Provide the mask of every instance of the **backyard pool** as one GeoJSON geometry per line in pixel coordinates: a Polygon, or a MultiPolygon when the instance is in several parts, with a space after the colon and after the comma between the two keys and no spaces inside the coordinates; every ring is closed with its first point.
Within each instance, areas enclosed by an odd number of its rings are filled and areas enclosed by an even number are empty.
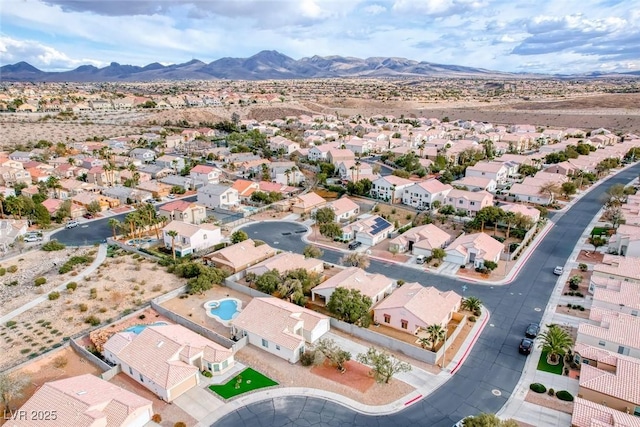
{"type": "Polygon", "coordinates": [[[132,332],[136,334],[136,335],[141,333],[146,327],[151,326],[157,326],[168,325],[168,323],[164,322],[156,322],[152,324],[141,324],[132,326],[124,330],[126,332],[132,332]]]}
{"type": "Polygon", "coordinates": [[[225,298],[220,300],[212,300],[204,304],[204,307],[208,316],[227,326],[229,321],[233,319],[240,312],[243,302],[235,298],[225,298]]]}
{"type": "Polygon", "coordinates": [[[242,206],[242,209],[246,214],[251,215],[257,212],[258,210],[258,208],[249,206],[242,206]]]}
{"type": "Polygon", "coordinates": [[[157,239],[147,238],[135,238],[137,239],[132,239],[127,241],[126,244],[130,246],[141,245],[143,245],[153,243],[158,241],[157,239]]]}

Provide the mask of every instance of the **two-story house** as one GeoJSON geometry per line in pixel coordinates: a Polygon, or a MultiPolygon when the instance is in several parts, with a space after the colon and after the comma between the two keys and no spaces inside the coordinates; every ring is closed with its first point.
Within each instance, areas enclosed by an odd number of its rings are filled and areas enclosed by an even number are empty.
{"type": "Polygon", "coordinates": [[[404,194],[404,190],[415,184],[415,182],[407,179],[392,175],[388,175],[379,178],[372,182],[372,186],[370,192],[370,197],[381,199],[393,203],[400,203],[404,194]]]}
{"type": "Polygon", "coordinates": [[[192,168],[189,175],[193,180],[197,187],[199,182],[201,185],[214,184],[218,184],[221,173],[220,169],[213,166],[207,165],[197,165],[192,168]]]}
{"type": "Polygon", "coordinates": [[[475,216],[479,210],[485,207],[492,206],[493,204],[494,196],[486,191],[478,191],[476,192],[454,189],[447,194],[445,203],[443,204],[452,206],[457,210],[463,210],[467,212],[467,216],[475,216]]]}
{"type": "Polygon", "coordinates": [[[206,223],[196,225],[177,220],[173,220],[163,228],[163,240],[164,244],[167,249],[175,250],[176,255],[181,257],[192,254],[209,250],[222,241],[222,235],[219,227],[212,224],[206,223]],[[170,233],[174,231],[178,234],[172,238],[170,233]]]}
{"type": "Polygon", "coordinates": [[[139,148],[135,148],[128,153],[131,158],[137,159],[145,163],[152,162],[155,158],[155,153],[152,149],[139,148]]]}
{"type": "Polygon", "coordinates": [[[501,162],[481,161],[472,166],[468,166],[465,173],[465,177],[471,177],[488,178],[493,179],[496,183],[501,184],[505,183],[509,174],[509,169],[501,162]]]}
{"type": "Polygon", "coordinates": [[[219,208],[226,209],[230,209],[239,205],[239,198],[238,191],[232,187],[216,184],[209,184],[203,187],[202,187],[197,190],[197,199],[198,203],[204,205],[208,208],[213,209],[219,208]]]}
{"type": "Polygon", "coordinates": [[[175,200],[159,207],[158,211],[158,215],[165,218],[169,221],[176,220],[192,224],[200,224],[206,219],[207,215],[205,206],[196,203],[183,200],[175,200]]]}
{"type": "Polygon", "coordinates": [[[431,179],[424,181],[415,183],[403,189],[402,198],[402,203],[409,206],[420,209],[430,209],[433,202],[437,201],[444,205],[447,196],[453,188],[451,185],[442,183],[436,179],[431,179]]]}

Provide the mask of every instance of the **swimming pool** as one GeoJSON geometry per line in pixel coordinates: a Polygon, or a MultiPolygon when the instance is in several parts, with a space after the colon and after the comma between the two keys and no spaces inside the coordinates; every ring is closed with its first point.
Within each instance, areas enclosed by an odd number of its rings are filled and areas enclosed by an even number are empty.
{"type": "Polygon", "coordinates": [[[213,318],[219,322],[227,326],[230,320],[237,316],[241,309],[243,302],[235,298],[224,298],[224,299],[208,301],[204,306],[207,315],[213,318]]]}
{"type": "Polygon", "coordinates": [[[137,239],[132,239],[127,241],[126,244],[130,246],[139,245],[144,245],[159,241],[157,239],[147,238],[141,238],[143,239],[135,238],[137,239]]]}
{"type": "Polygon", "coordinates": [[[242,206],[242,210],[246,213],[250,215],[251,215],[257,212],[258,210],[258,208],[249,206],[242,206]]]}
{"type": "Polygon", "coordinates": [[[168,325],[168,323],[164,322],[156,322],[152,324],[141,324],[132,326],[124,330],[126,332],[132,332],[136,334],[136,335],[141,333],[146,327],[151,326],[157,326],[168,325]]]}

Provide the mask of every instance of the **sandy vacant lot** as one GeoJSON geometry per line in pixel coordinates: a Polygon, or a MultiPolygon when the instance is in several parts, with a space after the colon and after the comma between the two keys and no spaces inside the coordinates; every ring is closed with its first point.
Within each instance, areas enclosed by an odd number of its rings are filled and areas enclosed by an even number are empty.
{"type": "Polygon", "coordinates": [[[124,255],[108,259],[92,275],[77,283],[77,289],[72,292],[64,291],[57,300],[45,302],[12,319],[16,322],[13,326],[0,325],[0,370],[39,354],[62,342],[64,338],[91,328],[87,322],[91,316],[102,322],[107,322],[141,306],[149,300],[185,284],[185,280],[168,273],[155,263],[142,258],[135,259],[132,255],[124,255]]]}

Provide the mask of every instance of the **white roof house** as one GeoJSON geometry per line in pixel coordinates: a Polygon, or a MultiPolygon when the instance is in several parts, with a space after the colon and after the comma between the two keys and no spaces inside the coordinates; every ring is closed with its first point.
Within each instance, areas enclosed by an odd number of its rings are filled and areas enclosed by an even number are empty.
{"type": "Polygon", "coordinates": [[[168,249],[175,249],[176,255],[183,256],[206,250],[222,242],[222,238],[220,227],[210,223],[194,224],[188,223],[181,221],[173,220],[162,229],[164,246],[168,249]],[[173,237],[168,233],[174,230],[178,235],[173,237]]]}

